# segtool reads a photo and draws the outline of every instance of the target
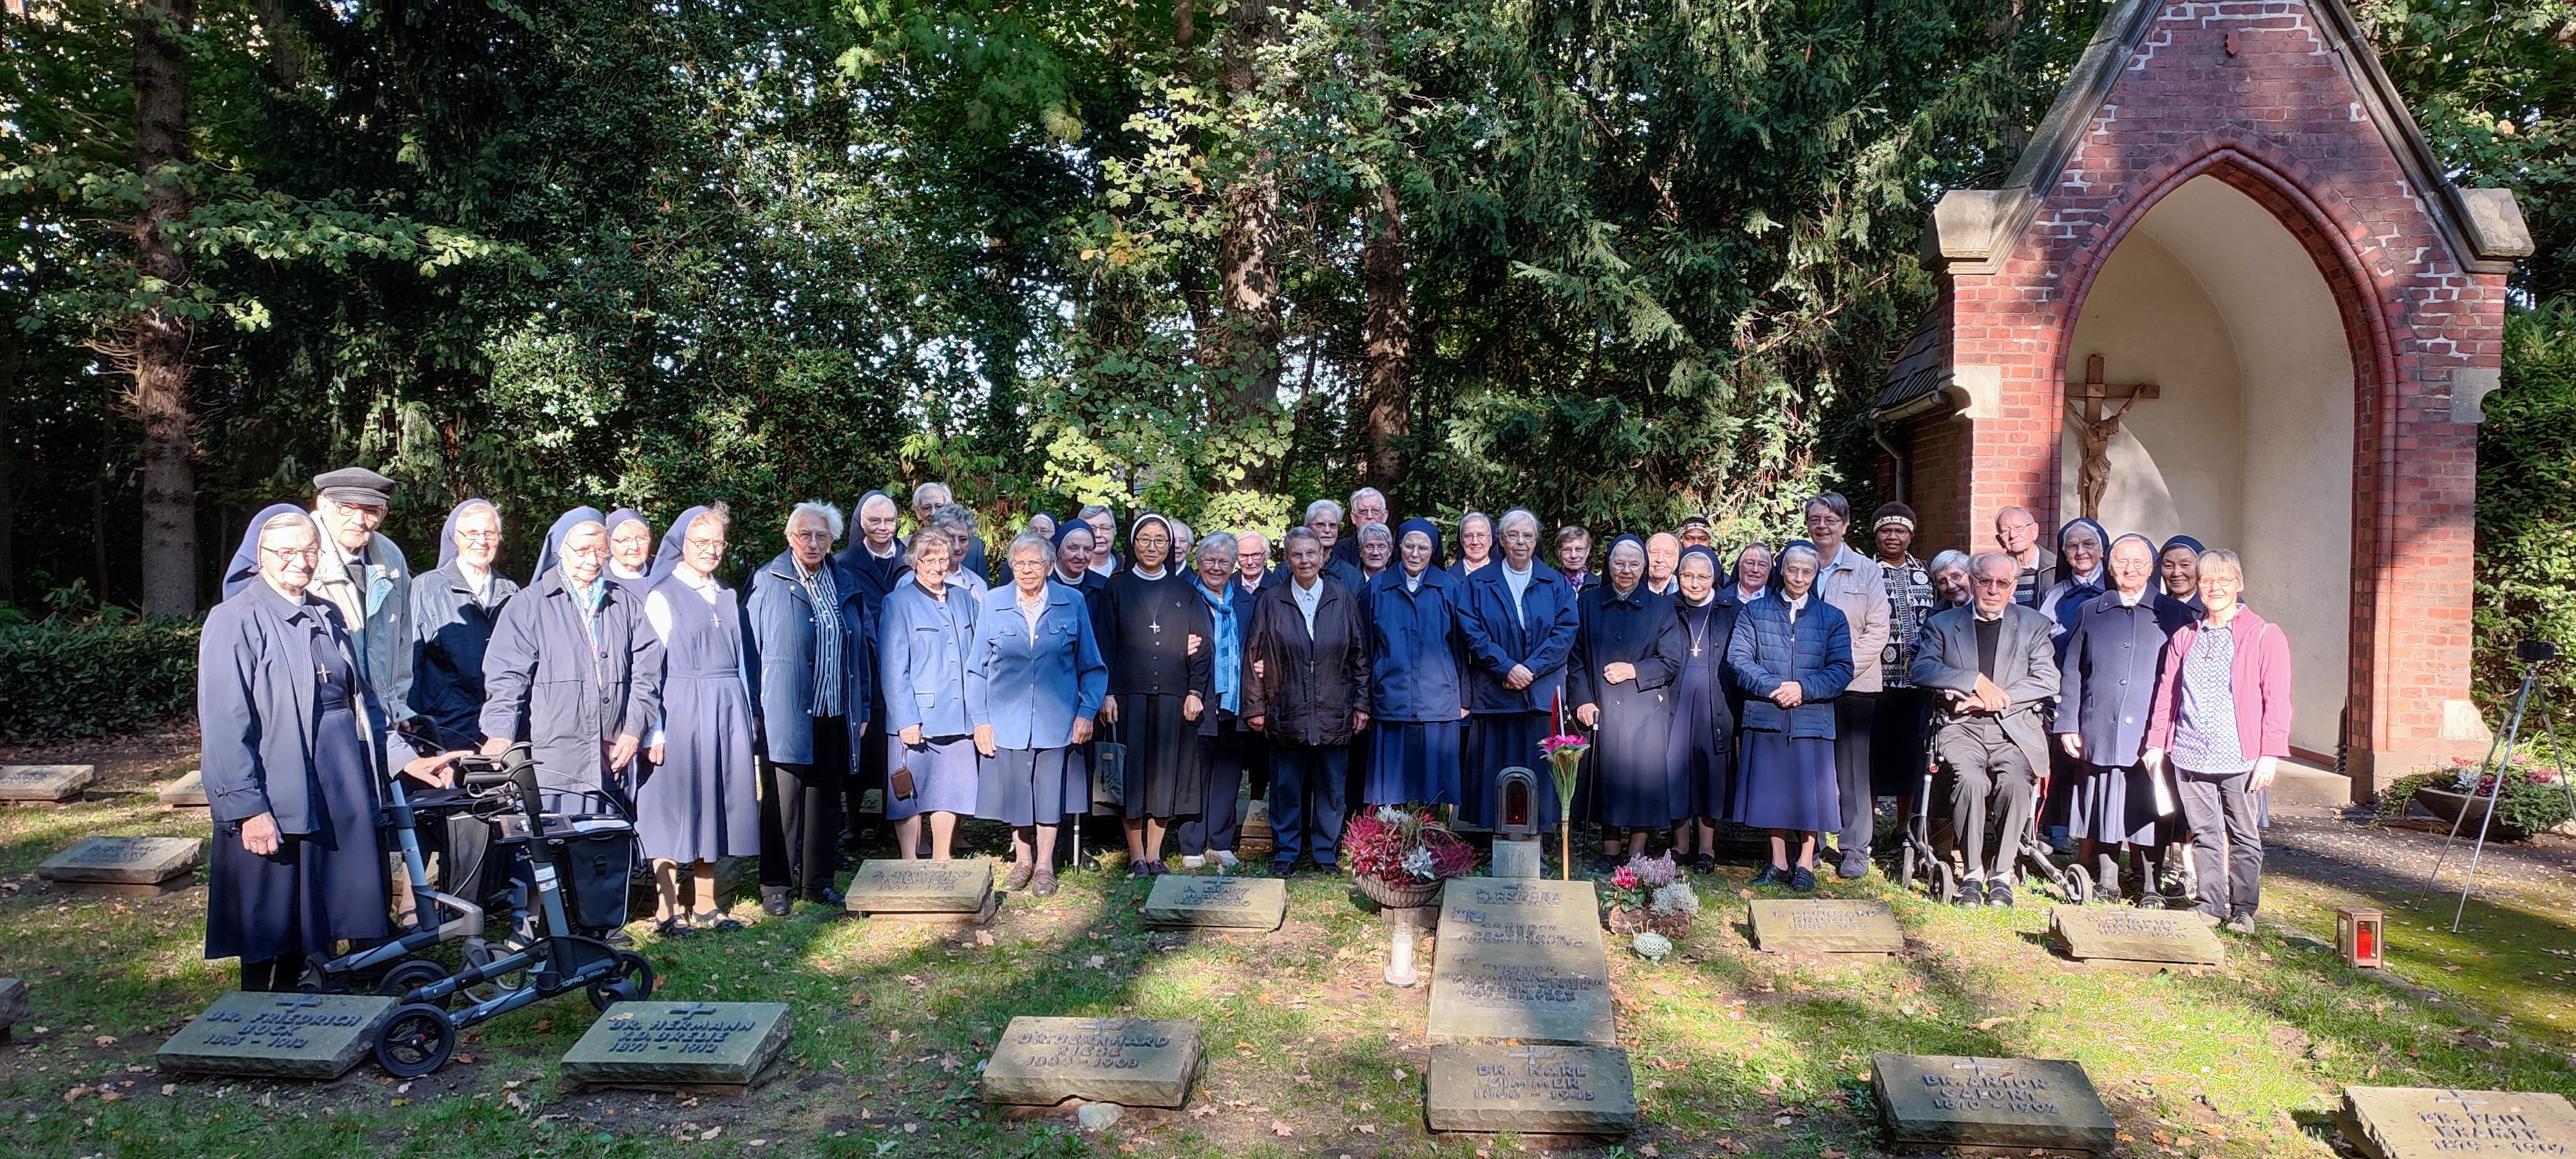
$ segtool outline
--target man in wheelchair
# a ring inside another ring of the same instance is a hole
[[[2048,768],[2044,714],[2059,690],[2059,674],[2051,641],[2052,619],[2014,601],[2018,567],[2009,555],[1988,551],[1970,561],[1973,603],[1932,615],[1923,630],[1909,674],[1916,687],[1937,690],[1933,750],[1954,788],[1951,816],[1964,867],[1956,904],[2012,906],[2012,868],[2033,820],[2038,771]],[[1987,822],[1999,814],[2003,820],[1990,841]]]

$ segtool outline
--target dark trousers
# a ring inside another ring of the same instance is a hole
[[[1271,781],[1270,743],[1266,734],[1257,731],[1245,730],[1242,734],[1241,760],[1249,799],[1266,801]]]
[[[814,718],[812,764],[762,763],[764,782],[760,808],[760,884],[765,887],[796,887],[807,900],[818,900],[834,884],[841,819],[840,808],[849,760],[848,726],[845,717]]]
[[[867,813],[863,806],[866,796],[871,790],[880,792],[880,803],[888,781],[888,761],[887,746],[872,742],[859,745],[854,774],[843,778],[844,810],[842,814],[847,825],[855,831],[860,817]],[[887,719],[887,710],[881,698],[872,698],[870,720],[881,721]],[[882,816],[882,803],[876,815]]]
[[[1242,727],[1230,713],[1220,718],[1215,735],[1201,734],[1197,739],[1198,751],[1194,775],[1201,777],[1201,813],[1184,819],[1178,827],[1179,848],[1184,856],[1201,856],[1214,851],[1234,852],[1238,839],[1236,801],[1244,769],[1247,739],[1260,735]]]
[[[1869,849],[1875,842],[1875,795],[1873,787],[1872,742],[1878,694],[1846,691],[1834,699],[1836,735],[1834,750],[1842,826],[1836,848],[1843,853]]]
[[[2007,736],[2000,720],[1990,716],[1965,716],[1942,723],[1936,741],[1937,756],[1956,778],[1951,817],[1968,879],[2005,878],[2012,867],[2024,832],[2031,822],[2036,777],[2024,752]],[[1987,823],[2000,806],[2003,821],[1994,840],[1995,856],[1988,858]]]
[[[2248,790],[2251,773],[2215,776],[2176,770],[2181,809],[2192,836],[2197,911],[2223,919],[2238,915],[2251,915],[2257,912],[2263,852],[2256,794]]]
[[[1273,741],[1270,747],[1272,775],[1270,815],[1275,841],[1272,862],[1274,870],[1285,871],[1295,865],[1301,853],[1310,853],[1318,867],[1331,868],[1336,864],[1338,838],[1343,822],[1343,786],[1350,764],[1350,745],[1310,746]]]

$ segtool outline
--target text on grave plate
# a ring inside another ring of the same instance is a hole
[[[1932,1100],[1934,1108],[1945,1110],[1982,1110],[2054,1115],[2060,1112],[2055,1101],[2043,1101],[2037,1093],[2049,1087],[2043,1079],[1980,1075],[1965,1077],[1926,1074],[1921,1076],[1924,1086],[1942,1089]]]

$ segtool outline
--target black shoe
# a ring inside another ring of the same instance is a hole
[[[658,921],[655,928],[657,933],[666,938],[688,938],[694,936],[695,930],[686,917],[676,917]]]
[[[1789,873],[1780,867],[1767,865],[1751,880],[1750,885],[1757,887],[1778,885],[1789,879]]]
[[[1987,882],[1986,901],[1987,906],[2011,908],[2015,905],[2011,883],[2004,881]]]
[[[1284,879],[1292,878],[1297,874],[1296,866],[1292,863],[1285,863],[1273,862],[1270,867],[1270,872],[1273,877]]]
[[[1984,901],[1985,884],[1982,880],[1970,879],[1959,884],[1953,904],[1960,907],[1977,907],[1982,905]]]
[[[784,886],[769,886],[763,885],[761,889],[763,911],[772,916],[784,917],[790,912],[791,904],[788,889]]]
[[[1789,888],[1798,891],[1811,891],[1816,888],[1817,882],[1812,868],[1801,866],[1794,870],[1789,880]]]
[[[1712,855],[1702,854],[1693,865],[1693,871],[1701,875],[1713,875],[1716,869],[1716,863]]]
[[[807,891],[802,899],[810,904],[838,907],[845,904],[845,895],[837,890],[827,888],[817,891]]]

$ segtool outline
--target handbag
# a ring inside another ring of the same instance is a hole
[[[1123,811],[1124,805],[1126,746],[1122,743],[1103,739],[1093,742],[1091,763],[1092,775],[1091,804],[1096,808],[1107,808]]]

